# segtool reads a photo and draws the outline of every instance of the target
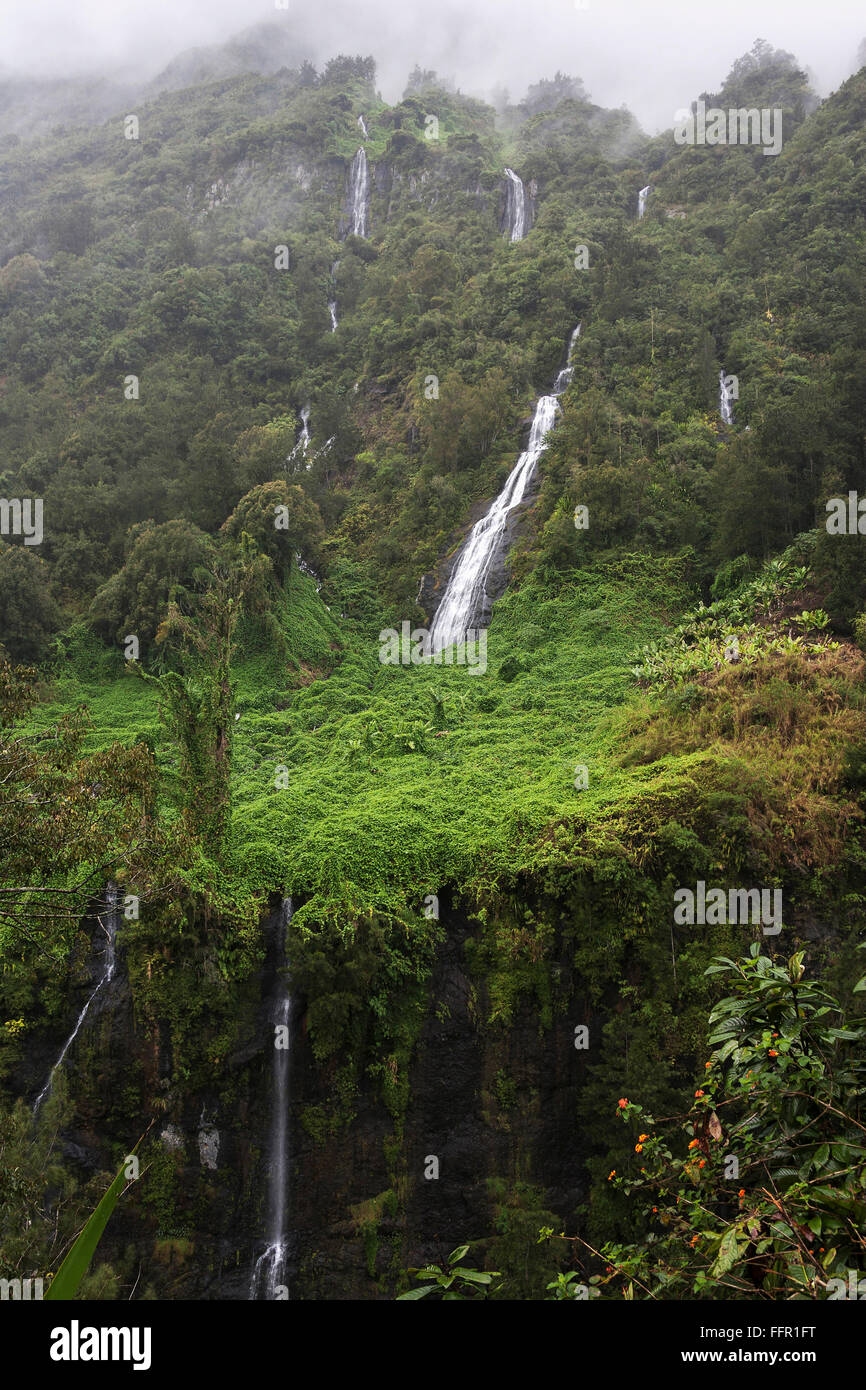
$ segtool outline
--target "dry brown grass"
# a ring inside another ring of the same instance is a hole
[[[745,795],[748,819],[770,861],[802,870],[838,863],[853,822],[863,822],[863,809],[842,779],[845,751],[852,745],[866,745],[866,660],[856,647],[843,643],[836,650],[824,649],[820,654],[788,653],[770,656],[750,666],[728,666],[695,681],[693,708],[646,700],[624,713],[619,722],[622,766],[649,765],[662,759],[702,752],[717,756],[733,775],[736,787]]]

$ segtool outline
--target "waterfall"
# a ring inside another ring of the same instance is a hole
[[[299,552],[295,552],[295,562],[300,572],[313,580],[317,593],[321,593],[322,584],[321,579],[308,563],[305,561]]]
[[[644,217],[647,201],[652,187],[649,185],[639,191],[638,206],[638,220]]]
[[[431,654],[463,641],[479,613],[484,616],[490,608],[486,585],[491,566],[503,540],[509,512],[520,503],[533,476],[539,459],[546,446],[545,437],[554,426],[559,409],[560,383],[571,370],[568,365],[558,374],[553,394],[541,396],[537,403],[526,450],[521,454],[504,487],[485,515],[473,528],[457,560],[431,627],[428,645]],[[579,334],[579,326],[570,337],[568,361]]]
[[[565,366],[558,374],[552,393],[557,396],[562,395],[573,378],[574,370],[571,364],[573,352],[581,331],[581,324],[578,324],[571,336],[567,352]]]
[[[733,426],[734,422],[734,416],[732,400],[732,394],[726,383],[726,374],[724,368],[722,368],[719,375],[720,391],[720,415],[723,423],[727,426]]]
[[[357,123],[363,134],[364,139],[369,139],[369,134],[363,115],[359,115],[357,119]]]
[[[36,1116],[44,1100],[51,1090],[56,1071],[64,1061],[69,1050],[80,1030],[86,1016],[98,994],[113,977],[116,963],[115,944],[118,914],[117,905],[118,892],[116,884],[110,883],[106,890],[104,913],[97,914],[97,921],[106,938],[102,956],[99,978],[79,1014],[73,1029],[50,1072],[48,1077],[33,1106],[33,1115]]]
[[[275,1299],[279,1286],[286,1287],[285,1269],[288,1246],[286,1225],[290,1150],[289,1110],[290,1098],[290,1056],[293,1004],[286,973],[288,928],[293,914],[292,899],[287,897],[282,903],[277,930],[277,967],[279,974],[273,1009],[272,1109],[268,1150],[267,1248],[255,1263],[250,1290],[250,1299]]]
[[[505,173],[509,181],[506,190],[506,213],[507,229],[511,242],[521,241],[524,237],[527,229],[526,202],[526,193],[523,182],[517,174],[510,168],[506,167]]]
[[[369,174],[366,153],[362,146],[357,152],[352,164],[350,177],[351,233],[362,238],[367,238],[369,187]]]
[[[333,298],[328,301],[328,307],[331,319],[331,329],[332,333],[337,331],[338,324],[337,313],[336,286],[336,278],[337,272],[341,263],[339,259],[332,263],[330,274],[330,281],[332,289]]]
[[[287,471],[297,471],[298,465],[306,460],[311,440],[309,425],[311,413],[311,408],[308,402],[300,412],[301,432],[287,459]],[[307,470],[311,467],[310,462],[304,462]]]

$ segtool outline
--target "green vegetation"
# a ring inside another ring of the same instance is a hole
[[[592,103],[579,80],[559,73],[498,113],[416,69],[401,103],[385,105],[364,57],[205,84],[142,105],[140,142],[124,140],[119,121],[8,147],[0,157],[0,193],[10,217],[0,265],[0,439],[5,494],[44,498],[45,538],[36,555],[11,535],[0,546],[0,1169],[17,1175],[0,1188],[0,1267],[51,1272],[103,1190],[135,1122],[159,1121],[143,1146],[144,1175],[82,1296],[128,1297],[143,1263],[145,1296],[194,1297],[242,1265],[262,1153],[264,918],[279,896],[294,899],[287,954],[300,1011],[296,1144],[335,1179],[306,1228],[302,1278],[333,1298],[317,1229],[345,1226],[353,1290],[389,1295],[412,1258],[421,1283],[401,1298],[572,1299],[583,1285],[607,1297],[825,1296],[828,1278],[860,1258],[858,988],[864,894],[866,570],[862,536],[831,537],[823,527],[826,500],[866,486],[866,314],[862,293],[866,70],[819,107],[793,59],[760,43],[732,69],[718,103],[784,107],[785,148],[772,160],[749,147],[686,149]],[[499,491],[518,454],[530,405],[553,379],[575,323],[582,322],[574,369],[488,632],[487,669],[381,663],[380,631],[429,619],[424,604],[477,508]],[[418,1162],[434,1038],[446,1037],[479,1107],[477,1230],[448,1230],[420,1207]],[[126,996],[93,1015],[29,1145],[23,1103],[93,978],[87,915],[110,879],[126,905],[117,932]],[[758,883],[784,892],[785,965],[759,951],[754,922],[688,930],[671,922],[674,889],[701,881],[726,888]],[[568,1209],[543,1176],[552,1169],[538,1076],[557,1075],[580,1145]],[[364,113],[372,178],[369,239],[346,235],[345,185]],[[535,227],[515,245],[500,230],[505,162],[538,184]],[[659,1136],[649,1113],[682,1116],[710,1022],[713,1059],[684,1124],[705,1164]],[[58,1158],[60,1132],[73,1124],[111,1155],[85,1184]],[[733,428],[718,419],[720,370],[739,379]],[[744,1192],[732,1198],[721,1165],[736,1140]],[[206,1160],[211,1110],[233,1158]],[[368,1187],[346,1168],[350,1149],[370,1165]],[[646,217],[635,220],[637,189],[651,183]],[[591,1042],[584,1055],[571,1040],[585,1018]],[[497,1274],[462,1265],[471,1247]],[[803,983],[804,951],[822,984]],[[246,1202],[240,1227],[218,1224]],[[656,1211],[633,1201],[652,1188]]]

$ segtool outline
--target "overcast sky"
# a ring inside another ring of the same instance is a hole
[[[605,106],[629,105],[648,131],[671,125],[675,112],[703,90],[717,89],[733,61],[759,37],[792,52],[814,72],[821,95],[829,94],[852,70],[858,45],[866,34],[866,9],[855,0],[621,0],[289,0],[289,10],[277,9],[277,0],[0,0],[0,66],[53,76],[98,72],[152,76],[182,49],[220,42],[262,19],[314,29],[319,58],[338,51],[373,53],[379,64],[379,87],[387,101],[399,99],[408,70],[417,62],[454,78],[463,90],[483,94],[503,84],[516,100],[530,83],[559,69],[581,77],[594,100]]]

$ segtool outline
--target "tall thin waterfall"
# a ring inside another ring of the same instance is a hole
[[[509,181],[506,190],[506,213],[507,229],[511,242],[517,242],[522,240],[526,234],[527,228],[527,208],[526,191],[522,180],[511,168],[505,167],[505,173]]]
[[[578,324],[571,335],[567,352],[565,367],[558,374],[552,393],[557,396],[563,394],[573,377],[575,368],[571,365],[573,352],[581,332],[581,324]]]
[[[368,230],[369,176],[366,152],[362,146],[357,152],[352,164],[350,176],[351,233],[366,239]]]
[[[364,138],[368,140],[369,136],[368,129],[363,115],[359,115],[357,119],[357,123],[362,132]]]
[[[56,1072],[63,1063],[70,1048],[80,1031],[85,1018],[98,994],[112,978],[115,972],[116,958],[115,945],[118,915],[117,903],[118,893],[116,884],[112,883],[107,886],[104,911],[97,914],[97,921],[105,936],[105,941],[98,980],[80,1012],[74,1026],[50,1072],[48,1077],[33,1106],[33,1113],[36,1117],[43,1102],[51,1090]]]
[[[338,327],[336,289],[336,277],[341,261],[338,259],[332,264],[330,274],[330,282],[333,296],[328,302],[328,307],[331,320],[331,331],[336,332]]]
[[[277,963],[279,982],[275,994],[273,1012],[272,1110],[268,1150],[267,1248],[256,1262],[250,1288],[250,1299],[275,1299],[278,1288],[286,1289],[286,1259],[288,1251],[287,1215],[290,1150],[289,1106],[290,1102],[290,1057],[293,1003],[287,976],[287,935],[293,912],[292,899],[287,897],[282,903],[277,934]]]
[[[432,654],[465,640],[468,630],[474,626],[478,615],[484,616],[489,610],[490,603],[486,585],[491,566],[504,538],[509,512],[521,502],[546,446],[545,437],[553,428],[560,409],[558,397],[571,379],[570,357],[580,331],[578,327],[571,336],[566,367],[558,374],[553,393],[541,397],[537,403],[527,448],[520,456],[503,489],[486,514],[473,528],[458,558],[431,627],[428,645]]]
[[[728,387],[724,368],[722,368],[719,375],[720,391],[720,415],[723,423],[728,426],[734,426],[733,400],[732,390]]]
[[[646,210],[647,201],[652,187],[649,185],[639,191],[638,206],[638,219],[643,218]]]

